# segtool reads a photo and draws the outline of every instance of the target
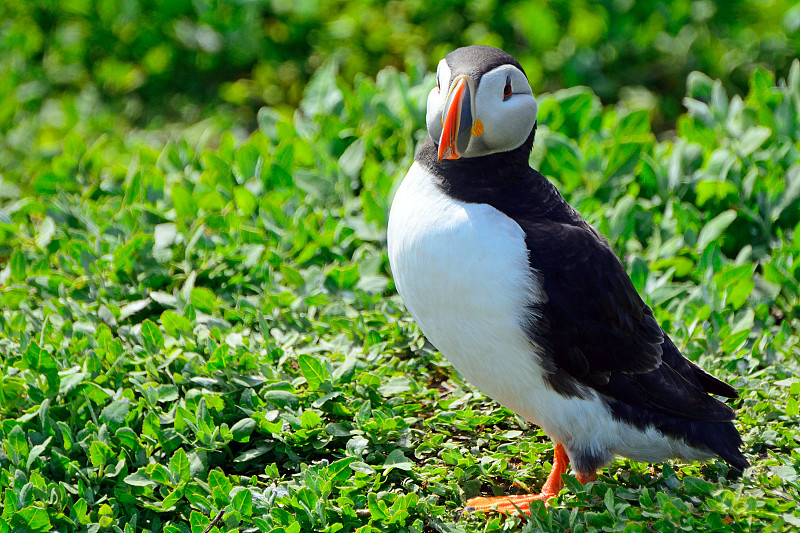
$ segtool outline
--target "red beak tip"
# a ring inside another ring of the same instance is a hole
[[[440,145],[440,150],[439,148],[437,158],[438,162],[440,162],[445,159],[452,160],[459,159],[460,156],[452,147],[445,145],[444,146]]]

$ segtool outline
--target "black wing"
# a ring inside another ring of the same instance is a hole
[[[547,298],[545,302],[530,308],[534,317],[529,332],[531,340],[542,347],[550,357],[550,383],[563,393],[576,394],[575,380],[617,401],[679,418],[714,421],[731,420],[734,413],[729,407],[709,396],[708,392],[736,398],[734,389],[713,377],[683,357],[655,320],[650,309],[639,296],[622,264],[603,237],[584,221],[557,223],[551,219],[546,221],[518,221],[526,233],[530,265],[537,272]]]

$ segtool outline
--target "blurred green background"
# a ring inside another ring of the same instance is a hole
[[[429,70],[452,48],[473,43],[502,47],[521,61],[536,93],[587,84],[606,104],[621,99],[657,109],[654,118],[657,129],[670,128],[680,111],[687,73],[695,69],[722,80],[729,92],[742,94],[754,67],[761,65],[784,77],[792,59],[800,53],[800,5],[790,0],[673,1],[631,0],[581,1],[413,0],[400,2],[295,0],[36,0],[16,2],[6,0],[0,4],[0,132],[6,136],[56,95],[70,94],[83,104],[112,105],[124,118],[142,126],[156,119],[198,118],[207,107],[231,109],[244,124],[251,124],[260,105],[296,107],[311,73],[328,60],[336,61],[345,80],[352,80],[359,72],[372,76],[388,64],[403,70]]]

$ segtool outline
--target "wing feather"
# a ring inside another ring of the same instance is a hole
[[[603,237],[587,223],[558,223],[548,220],[519,223],[526,233],[530,264],[542,281],[548,299],[536,312],[546,318],[531,328],[529,334],[532,340],[545,348],[552,358],[554,374],[563,373],[615,400],[676,417],[697,420],[732,420],[734,411],[711,396],[709,392],[730,396],[736,394],[731,387],[717,380],[683,357],[656,321],[651,311],[638,294],[621,262]]]

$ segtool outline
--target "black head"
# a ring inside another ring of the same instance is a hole
[[[470,46],[455,50],[447,55],[439,64],[437,71],[437,87],[432,90],[428,98],[426,122],[430,136],[438,146],[438,161],[445,160],[479,157],[514,150],[525,144],[534,130],[538,106],[522,67],[513,57],[499,49],[487,46]]]

